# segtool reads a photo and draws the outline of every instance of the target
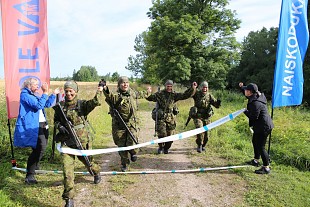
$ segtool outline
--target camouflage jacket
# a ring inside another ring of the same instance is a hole
[[[217,103],[217,99],[216,99],[208,92],[204,94],[199,89],[192,98],[194,99],[194,107],[198,108],[197,109],[197,117],[200,118],[207,118],[211,117],[214,113],[212,107],[213,106],[217,107],[216,108],[220,107],[215,103]]]
[[[106,98],[105,100],[108,104],[110,107],[110,112],[112,119],[113,124],[119,125],[120,127],[120,124],[117,119],[113,114],[112,107],[117,110],[124,121],[125,123],[129,123],[133,126],[135,127],[138,122],[139,119],[137,113],[137,105],[136,100],[139,98],[143,97],[143,95],[140,96],[139,93],[130,88],[125,92],[118,91],[114,93],[109,91],[110,90],[103,90],[103,92]]]
[[[60,104],[63,108],[63,110],[68,119],[72,124],[79,138],[81,143],[88,143],[89,141],[90,136],[90,132],[87,120],[87,116],[96,106],[100,106],[99,100],[98,97],[100,96],[100,92],[96,92],[96,94],[94,98],[90,100],[77,100],[77,95],[73,101],[67,101],[67,100],[60,102]],[[68,137],[63,137],[62,140],[65,140],[67,146],[74,146],[74,144],[69,141],[73,141]],[[61,124],[58,115],[55,113],[54,119],[55,125],[58,129],[58,125]],[[69,136],[65,134],[61,136]]]
[[[175,106],[175,103],[180,100],[184,100],[189,98],[194,94],[195,90],[196,89],[190,88],[189,88],[183,93],[178,93],[174,91],[172,92],[167,92],[166,89],[161,90],[157,92],[146,97],[147,100],[150,101],[157,102],[158,104],[158,110],[162,111],[165,114],[173,113],[173,110]]]

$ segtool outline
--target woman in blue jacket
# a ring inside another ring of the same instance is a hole
[[[58,88],[54,90],[54,94],[48,96],[48,87],[47,83],[43,83],[41,87],[43,93],[41,96],[37,93],[39,89],[39,81],[35,78],[29,78],[24,81],[23,86],[21,90],[20,99],[19,114],[16,123],[14,135],[14,145],[17,147],[32,147],[32,152],[29,157],[27,163],[27,172],[25,182],[28,184],[36,184],[37,182],[34,176],[35,171],[38,167],[39,162],[42,158],[45,151],[47,145],[48,135],[48,128],[46,116],[43,108],[51,107],[55,100],[56,96],[59,92]]]

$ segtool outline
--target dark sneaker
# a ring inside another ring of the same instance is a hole
[[[138,157],[136,156],[138,155],[131,155],[131,160],[132,162],[136,162]]]
[[[65,207],[74,207],[74,203],[73,199],[67,199],[66,202]]]
[[[158,148],[157,152],[158,154],[162,154],[163,152],[162,148]]]
[[[257,167],[261,164],[257,161],[258,160],[253,159],[250,161],[246,162],[246,164],[251,165]]]
[[[164,154],[168,154],[169,153],[168,149],[164,149],[163,153],[164,151]]]
[[[36,179],[35,180],[34,176],[27,176],[25,179],[25,183],[30,185],[35,184],[37,184],[38,183]]]
[[[202,147],[202,151],[206,151],[205,147]]]
[[[127,171],[127,167],[126,164],[122,164],[121,169],[122,172],[126,172]]]
[[[269,168],[263,167],[262,166],[259,170],[255,170],[255,173],[258,174],[269,174],[270,172],[270,168],[268,167]]]
[[[96,175],[94,175],[94,184],[99,184],[101,181],[101,177],[100,173]]]
[[[200,153],[202,152],[202,146],[201,145],[197,147],[197,152]]]

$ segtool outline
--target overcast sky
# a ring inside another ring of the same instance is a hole
[[[73,70],[79,70],[82,65],[87,65],[94,66],[97,70],[99,75],[105,75],[110,72],[111,74],[116,71],[121,75],[131,76],[131,72],[126,70],[127,60],[130,55],[135,55],[134,46],[134,41],[136,36],[147,29],[151,21],[147,18],[146,14],[152,5],[151,0],[87,0],[49,0],[47,5],[48,9],[48,31],[50,62],[51,77],[63,77],[72,76]],[[281,5],[281,0],[233,0],[228,7],[238,13],[237,18],[242,20],[241,27],[235,36],[240,42],[251,31],[261,30],[263,28],[278,27]],[[0,53],[0,79],[4,78],[3,59],[3,51],[1,48]],[[2,41],[0,41],[0,45],[2,49]]]

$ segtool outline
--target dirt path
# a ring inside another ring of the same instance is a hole
[[[246,189],[246,183],[238,176],[234,172],[226,171],[212,171],[200,173],[180,173],[158,174],[146,174],[108,175],[102,176],[102,182],[98,185],[92,184],[92,177],[88,176],[80,176],[76,178],[76,195],[75,202],[77,207],[102,206],[133,206],[138,207],[181,206],[239,206],[243,200],[243,195]],[[189,169],[205,168],[213,166],[226,166],[226,161],[200,154],[195,151],[194,138],[174,142],[169,154],[156,155],[157,146],[151,146],[141,149],[137,162],[131,164],[130,171],[178,170]],[[97,158],[102,167],[102,172],[113,171],[119,171],[120,165],[120,159],[118,153],[105,154]],[[154,122],[145,120],[151,120],[149,112],[141,112],[142,122],[140,137],[140,143],[154,139]],[[113,142],[110,147],[114,147]]]

